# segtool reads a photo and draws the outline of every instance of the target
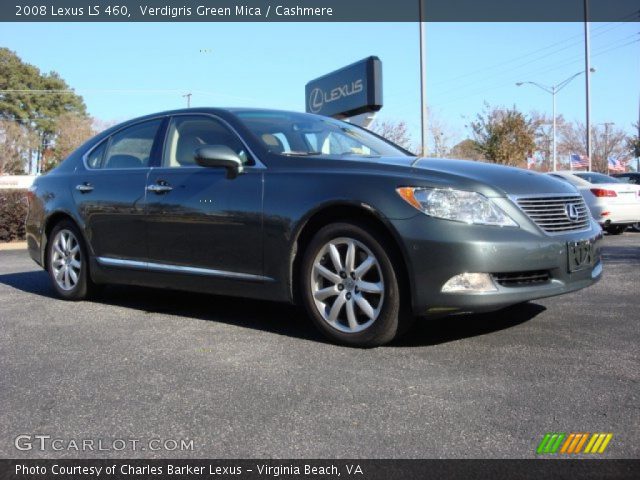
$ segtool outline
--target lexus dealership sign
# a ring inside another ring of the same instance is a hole
[[[312,113],[339,118],[345,118],[368,112],[374,112],[380,110],[382,106],[382,68],[380,59],[374,56],[362,60],[312,80],[305,86],[306,102],[306,111]]]

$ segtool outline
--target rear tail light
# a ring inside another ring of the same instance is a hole
[[[617,197],[617,195],[615,191],[611,190],[596,188],[592,189],[589,190],[597,197]]]

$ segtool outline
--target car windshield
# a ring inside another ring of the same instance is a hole
[[[579,173],[575,173],[573,174],[593,184],[621,183],[619,180],[610,176],[598,173],[592,172],[581,172]]]
[[[263,144],[270,152],[283,155],[299,156],[320,155],[342,156],[346,158],[361,157],[398,156],[409,156],[406,152],[390,143],[358,127],[348,123],[324,117],[298,113],[261,111],[242,111],[235,114],[242,122]]]

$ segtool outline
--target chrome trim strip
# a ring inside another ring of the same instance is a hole
[[[200,275],[255,281],[273,281],[272,278],[259,275],[203,268],[164,264],[107,257],[96,257],[97,262],[102,265],[112,267],[129,268],[145,270],[187,274]]]

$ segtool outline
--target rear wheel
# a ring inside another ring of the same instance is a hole
[[[301,272],[305,307],[318,328],[332,340],[343,344],[366,347],[377,346],[389,342],[405,329],[412,318],[401,314],[400,276],[393,266],[393,251],[373,230],[366,227],[343,223],[336,223],[324,227],[313,238],[304,255]]]
[[[626,229],[628,225],[612,225],[607,227],[606,226],[606,230],[609,234],[614,235],[619,235],[623,233]]]
[[[88,257],[82,236],[75,224],[68,220],[64,220],[56,225],[51,232],[47,255],[47,269],[53,286],[60,297],[69,300],[80,300],[86,298],[91,292],[93,285],[89,278],[88,271]]]

